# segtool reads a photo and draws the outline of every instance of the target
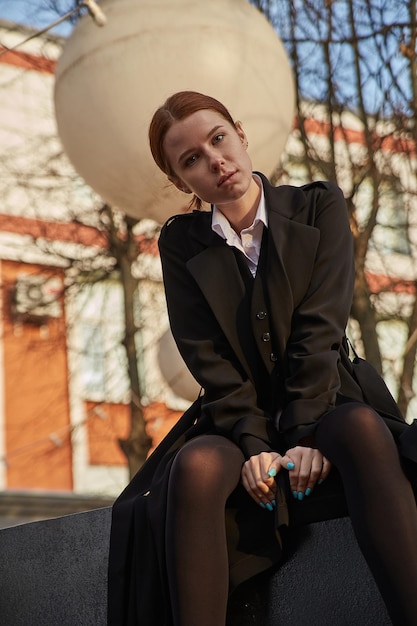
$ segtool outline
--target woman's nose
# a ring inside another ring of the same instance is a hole
[[[209,156],[210,167],[212,171],[216,172],[217,171],[221,168],[222,164],[224,164],[224,160],[222,156],[215,152],[211,152]]]

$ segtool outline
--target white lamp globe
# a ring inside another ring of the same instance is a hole
[[[58,129],[65,151],[77,171],[105,202],[136,218],[149,218],[161,223],[188,204],[190,198],[175,189],[153,163],[148,144],[148,126],[153,113],[171,94],[183,90],[195,90],[212,96],[223,102],[235,118],[241,121],[249,140],[249,151],[255,168],[269,175],[278,163],[292,124],[294,105],[294,87],[289,63],[282,44],[267,20],[246,0],[103,0],[100,5],[107,17],[107,24],[100,29],[88,14],[80,20],[66,44],[56,69],[55,106]]]

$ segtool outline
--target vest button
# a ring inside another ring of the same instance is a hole
[[[257,319],[262,320],[266,318],[267,317],[267,313],[264,311],[259,311],[256,315]]]
[[[262,341],[267,342],[271,341],[270,340],[270,333],[268,332],[264,332],[266,333],[263,333],[262,337]]]
[[[278,359],[277,355],[272,352],[270,355],[270,358],[271,362],[276,362]]]

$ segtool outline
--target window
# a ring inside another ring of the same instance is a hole
[[[80,365],[80,374],[83,399],[95,401],[120,402],[125,401],[128,396],[129,388],[129,382],[127,370],[127,358],[122,342],[124,334],[123,305],[123,294],[121,285],[115,281],[107,281],[89,285],[84,285],[76,297],[76,313],[74,320],[77,353]]]

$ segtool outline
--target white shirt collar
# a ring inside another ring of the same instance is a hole
[[[227,219],[221,211],[216,205],[213,205],[212,222],[212,227],[213,231],[220,235],[230,245],[235,245],[236,237],[240,238],[233,229]],[[242,233],[251,230],[261,221],[267,228],[268,224],[268,218],[266,208],[264,191],[261,179],[257,174],[253,174],[253,177],[261,189],[261,194],[256,214],[253,222],[251,226],[243,230]]]

